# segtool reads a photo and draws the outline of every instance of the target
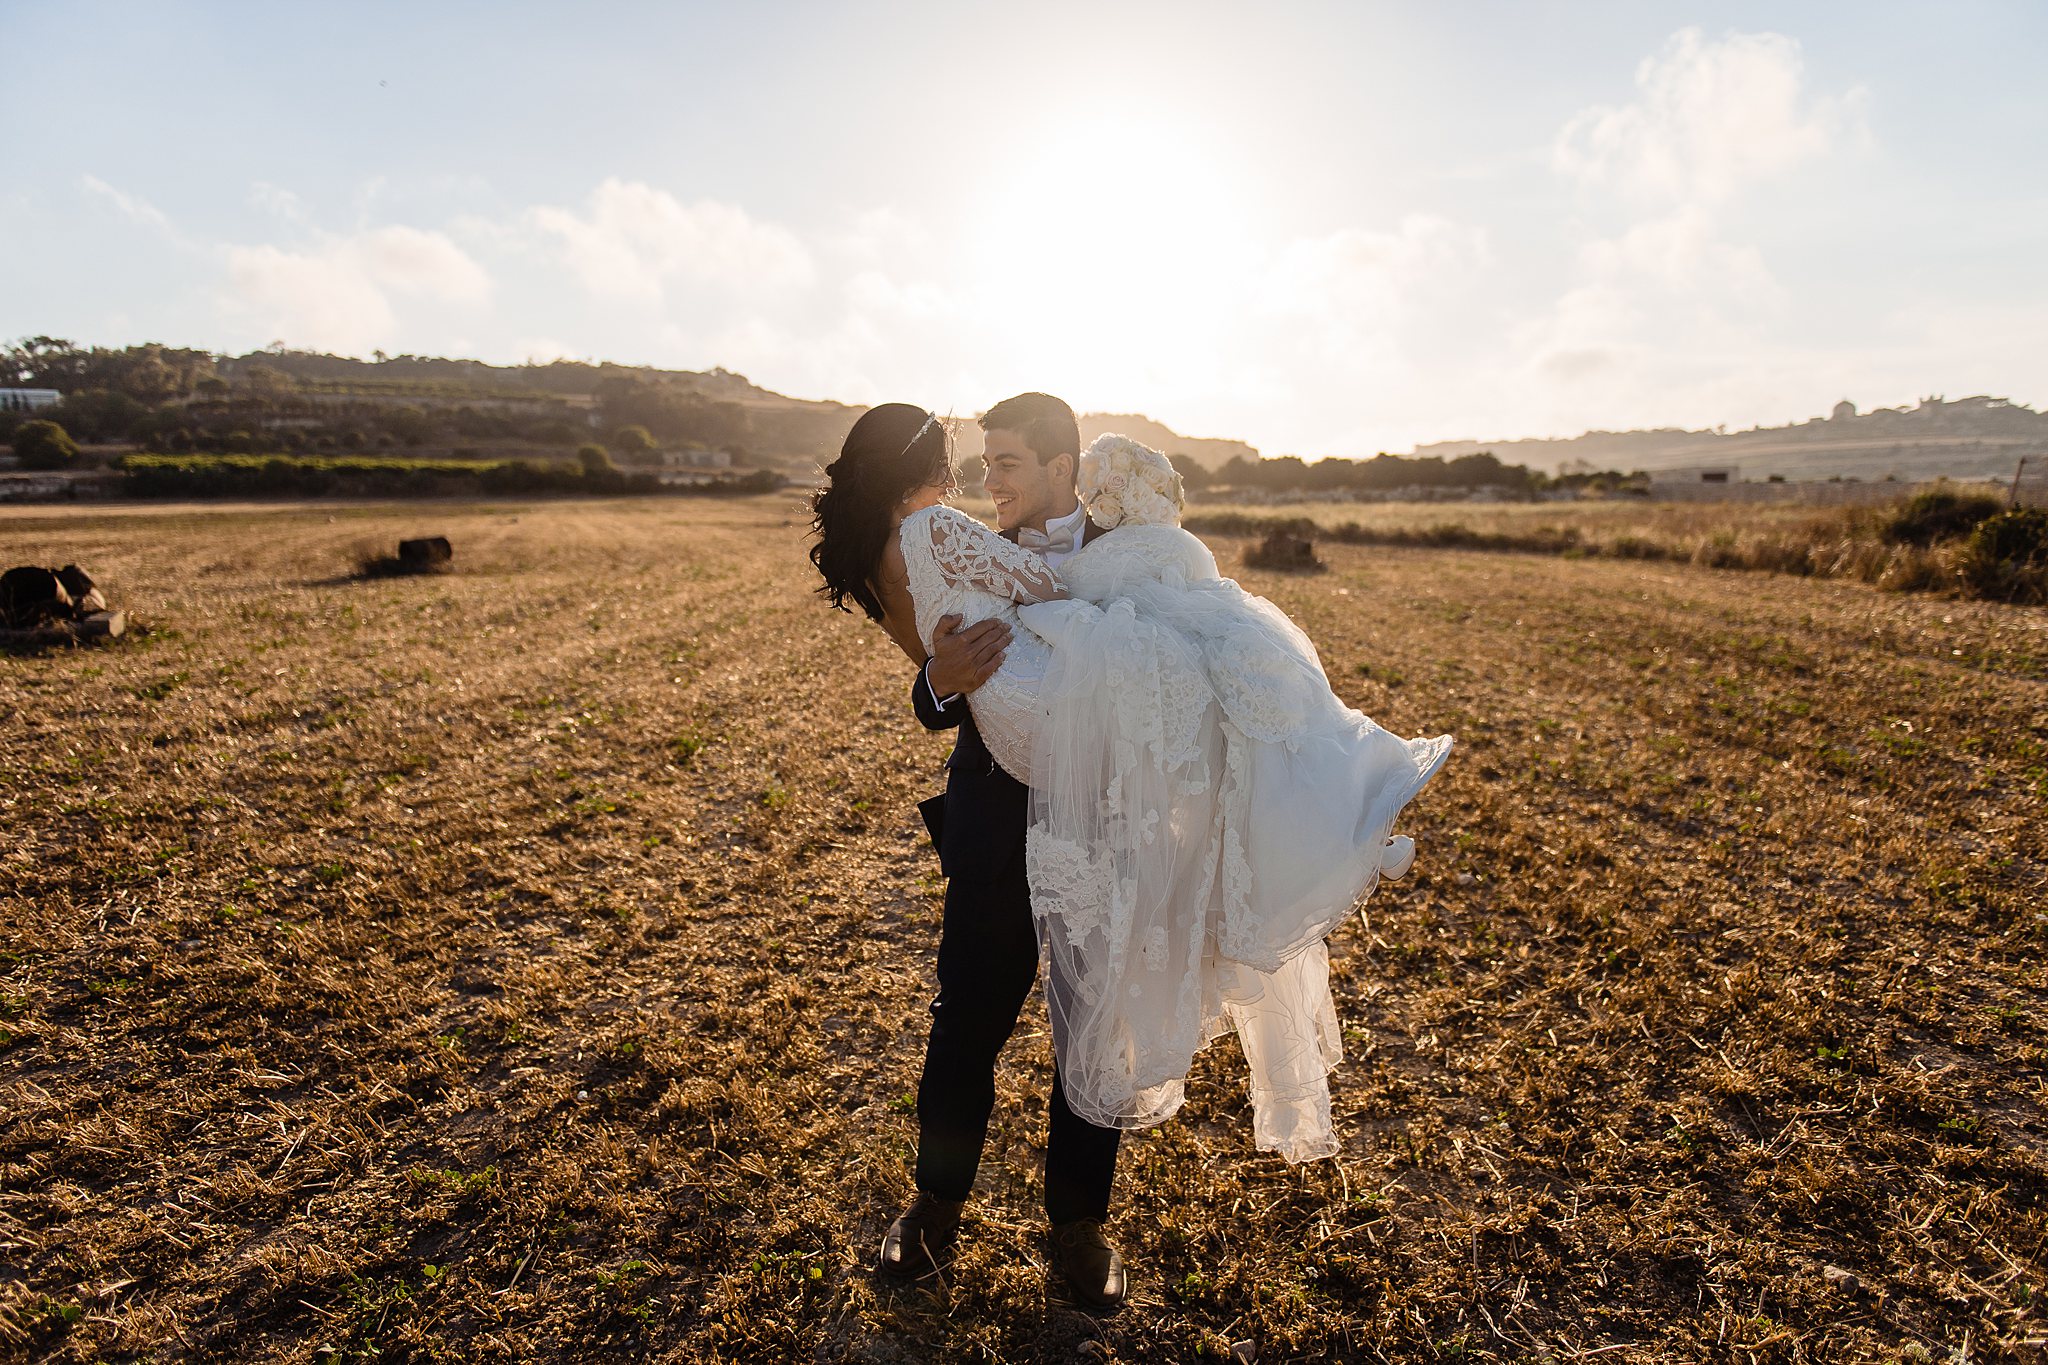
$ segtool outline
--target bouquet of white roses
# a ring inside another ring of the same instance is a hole
[[[1128,524],[1178,525],[1185,498],[1183,481],[1166,456],[1130,438],[1107,433],[1093,442],[1080,458],[1076,488],[1092,519],[1106,527]]]

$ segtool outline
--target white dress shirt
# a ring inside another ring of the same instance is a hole
[[[1048,519],[1044,528],[1049,535],[1066,537],[1069,548],[1057,551],[1048,550],[1041,553],[1046,563],[1055,568],[1079,548],[1087,519],[1086,508],[1077,503],[1076,510],[1064,517]]]

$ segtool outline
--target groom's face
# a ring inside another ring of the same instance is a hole
[[[1072,501],[1073,457],[1063,454],[1042,461],[1019,432],[997,428],[985,432],[986,489],[996,505],[998,526],[1005,531],[1026,527],[1042,529],[1049,516],[1065,511]]]

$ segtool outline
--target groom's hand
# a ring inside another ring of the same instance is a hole
[[[927,665],[927,680],[939,699],[969,693],[986,681],[1000,666],[1012,637],[1011,628],[997,619],[984,620],[962,630],[960,615],[950,614],[939,619],[934,633],[932,658]]]

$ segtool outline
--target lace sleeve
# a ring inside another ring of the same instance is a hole
[[[965,515],[936,515],[930,521],[933,560],[950,583],[985,591],[1023,604],[1068,598],[1068,591],[1053,569],[1035,554],[1012,543]]]

